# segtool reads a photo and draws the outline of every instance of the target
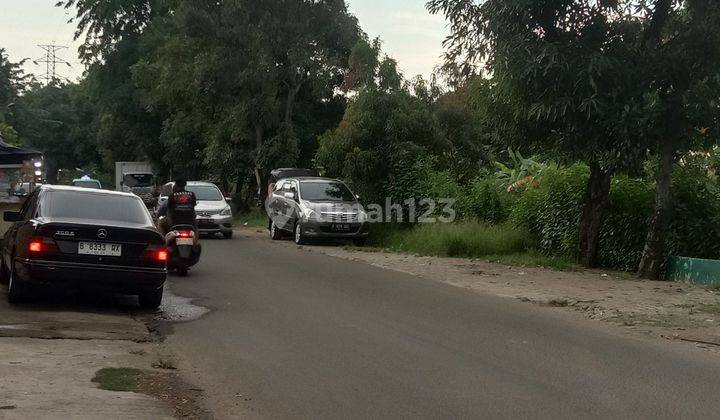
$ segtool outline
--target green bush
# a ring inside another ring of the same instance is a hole
[[[580,217],[587,181],[589,177],[589,170],[586,165],[577,165],[557,169],[550,168],[545,172],[542,182],[539,187],[530,189],[521,196],[512,210],[511,219],[513,223],[526,229],[537,237],[542,251],[572,257],[577,256]]]
[[[674,173],[673,182],[673,195],[674,211],[668,239],[668,254],[699,258],[714,259],[720,258],[720,189],[716,176],[709,176],[706,168],[690,166],[677,168]]]
[[[470,186],[467,190],[459,199],[458,205],[461,216],[491,223],[503,223],[508,219],[510,212],[516,201],[516,195],[508,193],[502,181],[494,178],[478,178],[472,182]]]
[[[545,256],[559,256],[562,260],[577,258],[580,218],[590,169],[584,164],[546,168],[539,186],[530,188],[521,194],[507,193],[503,184],[493,177],[479,178],[466,185],[459,184],[450,172],[436,170],[432,159],[419,157],[413,167],[395,179],[396,197],[402,190],[416,198],[456,198],[455,209],[460,222],[455,224],[422,225],[400,229],[385,228],[382,234],[372,236],[376,246],[425,255],[474,257],[493,255],[527,254],[526,250],[535,248]],[[673,194],[674,212],[668,235],[667,254],[690,257],[720,259],[720,186],[717,176],[708,170],[708,165],[688,161],[675,169],[673,179]],[[609,203],[600,235],[599,261],[601,266],[632,271],[636,269],[642,254],[653,209],[654,197],[654,183],[617,174],[612,180]],[[417,208],[418,215],[425,209]]]
[[[604,266],[631,271],[637,268],[640,260],[647,235],[648,223],[652,212],[654,196],[654,190],[652,185],[643,180],[631,179],[622,175],[613,177],[610,194],[610,203],[606,213],[606,217],[600,235],[600,263]]]
[[[522,195],[512,210],[511,221],[537,236],[542,252],[575,258],[577,254],[580,218],[589,171],[585,165],[574,165],[569,167],[548,170],[539,188],[529,190]],[[690,166],[676,168],[673,179],[673,195],[674,211],[668,237],[668,254],[699,258],[720,259],[720,188],[716,177],[708,173],[706,168]],[[600,262],[602,266],[632,271],[638,266],[646,239],[654,201],[654,184],[644,180],[632,179],[623,175],[616,175],[612,181],[610,199],[600,237]]]

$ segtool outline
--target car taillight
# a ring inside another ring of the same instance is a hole
[[[38,253],[43,251],[43,240],[33,239],[29,244],[28,248],[30,252],[34,253]]]
[[[145,252],[144,255],[145,258],[151,260],[163,263],[166,263],[169,259],[169,252],[166,248],[152,245],[148,247]]]
[[[36,237],[31,239],[28,245],[28,251],[31,253],[40,253],[59,252],[58,246],[55,241],[49,238]]]
[[[194,232],[192,231],[178,231],[178,237],[183,238],[190,238],[194,236]]]

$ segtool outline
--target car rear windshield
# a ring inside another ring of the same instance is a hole
[[[91,181],[76,181],[72,184],[77,187],[93,189],[101,189],[101,186],[99,182]]]
[[[153,174],[126,174],[123,179],[124,181],[124,185],[131,188],[138,187],[148,187],[153,186]]]
[[[41,215],[56,218],[64,218],[84,220],[95,220],[114,221],[126,223],[143,224],[152,223],[147,210],[140,199],[136,197],[89,192],[73,191],[51,191],[45,195],[41,204]]]
[[[344,201],[346,202],[355,201],[355,197],[351,191],[341,182],[332,182],[324,181],[320,182],[314,181],[305,181],[300,183],[301,195],[304,200],[313,201]]]
[[[198,201],[223,201],[224,197],[223,196],[218,188],[214,186],[202,185],[188,185],[186,189],[194,193]]]

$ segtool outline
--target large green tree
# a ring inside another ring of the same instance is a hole
[[[25,90],[32,80],[32,76],[25,74],[21,67],[23,63],[19,63],[11,62],[4,49],[0,47],[0,138],[10,143],[17,144],[20,140],[13,123],[15,114],[14,110],[19,97]]]
[[[320,138],[317,163],[328,175],[345,178],[365,201],[371,203],[385,203],[386,196],[398,203],[415,195],[412,180],[407,177],[415,165],[431,156],[439,156],[451,149],[432,112],[432,95],[424,82],[419,80],[413,85],[404,81],[395,61],[381,55],[379,42],[370,43],[361,40],[354,49],[351,59],[352,67],[344,87],[352,90],[354,94],[338,127],[328,132]],[[445,121],[453,118],[448,116]]]
[[[555,156],[570,161],[580,159],[586,161],[591,169],[580,226],[580,261],[587,266],[597,266],[600,230],[609,199],[610,181],[612,172],[638,163],[645,152],[644,138],[638,134],[643,122],[641,80],[643,65],[636,53],[640,47],[643,11],[630,8],[627,1],[559,0],[555,1],[501,0],[431,0],[427,5],[432,12],[445,14],[451,24],[451,34],[447,41],[447,63],[461,68],[460,75],[470,76],[480,72],[492,79],[494,93],[500,103],[511,107],[510,115],[518,126],[531,126],[535,135],[526,139],[526,146],[545,152],[552,150]]]
[[[252,160],[258,186],[272,167],[297,164],[302,156],[306,164],[314,154],[314,138],[336,124],[345,103],[336,93],[346,71],[350,50],[361,34],[356,21],[348,12],[343,0],[314,1],[278,0],[266,2],[241,1],[231,2],[199,1],[178,3],[172,14],[154,25],[146,36],[146,41],[155,43],[157,48],[133,67],[136,81],[151,108],[164,113],[165,119],[162,141],[176,150],[188,150],[184,161],[197,160],[197,151],[205,158],[199,161],[220,177],[230,175],[240,182],[247,171],[247,163]]]
[[[356,20],[348,11],[344,0],[306,1],[302,0],[238,1],[184,0],[65,0],[60,5],[77,10],[78,36],[85,40],[80,52],[85,61],[92,64],[88,74],[102,103],[98,137],[108,160],[120,158],[123,153],[147,156],[169,171],[183,171],[194,176],[206,174],[220,178],[232,177],[240,184],[248,173],[255,173],[258,185],[273,166],[308,163],[314,154],[317,136],[337,123],[344,108],[344,100],[337,90],[347,70],[349,53],[361,33]]]
[[[641,277],[655,279],[660,277],[665,260],[667,231],[672,217],[671,211],[673,207],[671,192],[673,166],[677,159],[689,150],[698,150],[717,143],[720,111],[720,18],[720,3],[713,0],[657,0],[649,3],[650,16],[643,40],[643,49],[637,53],[645,65],[644,73],[645,107],[647,115],[646,135],[651,141],[658,160],[655,207],[639,271]]]
[[[82,85],[72,84],[42,86],[35,83],[17,102],[17,130],[24,144],[42,151],[45,155],[47,177],[49,182],[54,183],[58,181],[58,173],[59,169],[72,170],[99,162],[99,157],[95,143],[93,122],[95,118],[94,110]]]

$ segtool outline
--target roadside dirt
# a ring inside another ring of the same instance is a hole
[[[99,301],[95,298],[48,298],[34,305],[11,306],[6,303],[5,287],[0,287],[0,398],[0,419],[49,419],[62,418],[85,419],[110,418],[139,419],[211,418],[204,408],[204,392],[184,382],[175,368],[172,353],[162,342],[160,334],[145,324],[155,315],[136,313],[132,302],[109,298]],[[138,392],[117,392],[102,390],[92,380],[100,368],[137,368],[148,373]]]
[[[550,307],[570,309],[581,313],[587,318],[613,323],[631,330],[671,340],[685,341],[700,347],[720,352],[720,291],[690,284],[640,280],[627,273],[593,270],[557,271],[543,268],[510,266],[474,259],[424,257],[371,250],[362,250],[330,244],[326,245],[304,246],[304,250],[366,263],[379,267],[398,271],[435,281],[439,281],[479,293],[486,293]],[[267,236],[267,231],[257,228],[242,230],[244,236],[252,237]],[[290,241],[282,241],[282,246],[297,246]]]

